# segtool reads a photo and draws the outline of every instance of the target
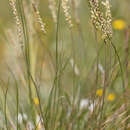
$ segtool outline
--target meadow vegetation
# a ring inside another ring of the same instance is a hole
[[[130,130],[130,14],[130,0],[120,0],[59,0],[1,0],[0,3],[0,57],[0,130]]]

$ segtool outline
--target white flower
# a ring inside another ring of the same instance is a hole
[[[89,103],[89,100],[87,99],[82,99],[80,102],[80,109],[83,109],[87,107]]]
[[[95,106],[94,103],[91,103],[88,108],[91,112],[93,111]]]
[[[72,59],[70,59],[70,63],[72,67],[76,67],[74,69],[75,74],[78,75],[80,74],[79,70],[76,64],[74,64],[74,60]]]
[[[88,108],[91,112],[94,110],[95,105],[96,104],[91,101],[92,100],[86,99],[82,99],[80,102],[80,109]]]
[[[41,121],[41,119],[39,115],[37,115],[36,118],[36,122],[38,125]]]
[[[104,73],[104,69],[102,65],[100,64],[98,64],[98,67],[101,72]]]
[[[34,130],[35,127],[34,127],[33,123],[29,121],[27,124],[28,130]]]
[[[39,115],[36,116],[36,121],[37,125],[40,130],[44,130],[44,127],[43,129],[42,123],[43,121]]]
[[[27,116],[24,112],[23,114],[23,119],[26,121],[28,117]]]
[[[18,115],[18,123],[21,124],[22,124],[23,120],[22,115],[20,112]]]

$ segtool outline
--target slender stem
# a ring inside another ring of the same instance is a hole
[[[94,85],[95,87],[94,86],[93,98],[94,96],[93,101],[94,106],[95,104],[96,92],[98,84],[98,76],[99,68],[98,70],[99,60],[99,50],[98,45],[97,32],[96,28],[93,26],[94,28],[94,34],[96,45],[96,76]],[[93,114],[92,119],[94,115],[94,113],[96,110],[97,109],[93,109],[93,111],[92,116]],[[95,117],[96,119],[96,116]]]
[[[129,39],[129,29],[126,29],[125,34],[125,89],[127,93],[128,86],[128,82],[129,84],[128,79],[129,74],[128,69],[128,64],[129,58],[128,60],[129,56],[129,47],[128,43]],[[126,102],[125,104],[126,112],[127,110],[128,105],[126,100],[124,101]],[[123,129],[127,129],[128,121],[126,121],[125,124],[125,128]],[[129,115],[128,111],[126,115],[128,116]]]
[[[59,61],[58,52],[58,45],[59,35],[58,37],[59,29],[59,22],[60,14],[60,10],[61,0],[59,0],[58,9],[57,20],[56,33],[56,77],[58,74],[58,61],[59,63],[58,59]]]
[[[129,32],[128,28],[125,32],[125,89],[129,88],[128,87],[128,61],[129,49],[128,44],[129,36]]]
[[[36,126],[35,121],[35,116],[34,107],[32,94],[31,83],[31,79],[30,75],[31,71],[30,56],[30,50],[29,39],[27,26],[24,10],[23,5],[23,1],[21,0],[16,0],[18,8],[20,18],[21,18],[23,33],[24,40],[25,52],[24,56],[25,58],[27,75],[27,81],[29,92],[29,97],[31,106],[30,107],[32,114],[33,121]]]
[[[105,57],[104,55],[105,59],[104,71],[105,70],[104,76],[103,89],[103,94],[101,104],[101,109],[100,122],[101,124],[103,113],[104,101],[106,88],[107,74],[107,44],[106,46],[107,43],[105,39],[104,42],[104,51]]]
[[[52,88],[50,93],[49,96],[47,107],[45,114],[46,120],[47,129],[49,129],[49,127],[53,128],[56,119],[57,109],[58,109],[57,102],[56,102],[58,94],[59,94],[58,89],[58,82],[59,66],[59,57],[58,48],[59,32],[59,28],[60,16],[61,0],[58,0],[58,6],[57,17],[56,32],[56,47],[55,45],[56,49],[56,60],[55,58],[56,62],[56,71],[54,80]],[[51,126],[48,124],[48,118],[50,118]],[[52,112],[55,117],[54,118],[52,117],[51,116]]]
[[[122,86],[123,91],[125,91],[125,87],[124,76],[123,70],[120,58],[116,48],[112,41],[110,41],[111,44],[113,49],[114,49],[116,55],[118,59],[119,64],[121,72]]]
[[[72,64],[73,72],[73,106],[74,104],[76,91],[75,82],[75,77],[76,79],[75,74],[75,59],[76,61],[75,56],[75,46],[73,36],[72,30],[71,29],[71,34],[72,48],[72,56],[73,60],[72,58],[73,62]]]
[[[17,114],[16,113],[17,117],[17,130],[19,129],[18,117],[19,109],[19,91],[18,86],[16,81],[15,80],[16,84],[16,102]]]
[[[16,87],[16,126],[17,124],[16,129],[19,130],[18,118],[19,108],[19,90],[17,80],[14,74],[10,68],[8,67],[10,66],[7,66],[9,71],[12,75],[14,79]]]
[[[6,129],[8,130],[8,126],[7,117],[7,104],[6,106],[7,102],[7,98],[8,88],[8,84],[6,89],[5,96],[5,104],[4,108],[5,112],[5,117]]]
[[[59,51],[58,53],[59,46],[58,41],[59,43],[59,31],[60,17],[61,4],[61,0],[58,0],[58,6],[57,19],[56,34],[56,76],[55,74],[56,78],[56,81],[54,87],[55,85],[54,94],[54,109],[55,107],[54,111],[55,109],[54,114],[55,114],[54,116],[54,124],[55,122],[56,122],[56,118],[58,110],[58,104],[57,99],[59,95],[59,75],[58,77],[59,71]],[[54,129],[55,127],[55,123],[54,125]]]
[[[98,84],[98,74],[99,68],[98,70],[99,60],[99,55],[98,46],[97,33],[96,28],[94,26],[94,31],[96,44],[96,72],[95,85],[95,89],[94,94],[95,95],[96,91]],[[94,99],[95,99],[95,97],[94,95]]]

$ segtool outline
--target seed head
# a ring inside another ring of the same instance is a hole
[[[9,0],[9,3],[11,8],[16,22],[18,35],[19,41],[22,48],[23,46],[23,33],[21,21],[18,14],[16,6],[16,1],[14,0]]]
[[[34,3],[32,4],[35,14],[36,14],[37,22],[40,24],[41,30],[45,35],[46,33],[45,26],[45,22],[44,24],[40,15],[40,13],[36,5]]]
[[[101,31],[102,33],[102,37],[105,41],[106,40],[110,38],[112,38],[112,28],[111,24],[112,20],[110,8],[110,5],[109,0],[106,0],[106,2],[102,2],[102,4],[105,9],[105,16],[104,14],[101,10],[99,5],[99,1],[97,0],[88,0],[89,5],[90,9],[91,20],[96,29]]]
[[[73,24],[72,25],[72,20],[69,10],[70,12],[69,0],[62,0],[62,6],[65,17],[66,20],[69,25],[70,28],[72,28]]]

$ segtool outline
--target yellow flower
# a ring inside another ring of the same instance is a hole
[[[36,96],[34,99],[34,101],[35,105],[39,105],[39,100]]]
[[[103,89],[98,89],[96,92],[97,97],[98,96],[102,96],[103,93]]]
[[[126,24],[124,20],[118,19],[114,21],[113,21],[112,25],[114,29],[119,30],[123,30],[126,26]]]
[[[107,98],[108,101],[113,101],[115,99],[115,95],[112,93],[110,93]]]

